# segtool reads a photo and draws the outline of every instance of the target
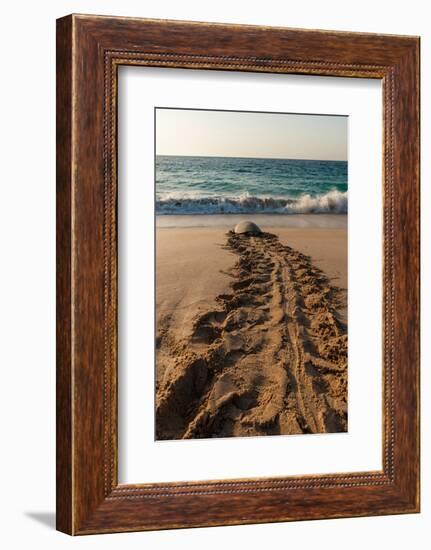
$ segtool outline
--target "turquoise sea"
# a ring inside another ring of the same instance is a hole
[[[160,156],[156,156],[156,215],[259,214],[309,214],[324,213],[347,214],[348,164],[344,161],[216,157]]]

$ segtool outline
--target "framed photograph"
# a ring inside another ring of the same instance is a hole
[[[419,512],[419,37],[76,15],[57,20],[57,529],[72,535],[99,533]]]

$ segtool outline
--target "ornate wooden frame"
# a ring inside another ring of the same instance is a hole
[[[57,20],[57,526],[70,535],[109,532],[419,512],[419,38],[414,37],[123,18],[73,15]],[[117,478],[117,342],[116,159],[116,113],[117,67],[126,64],[201,69],[377,78],[383,81],[384,123],[384,305],[383,309],[384,383],[383,470],[357,473],[199,482],[119,485]]]

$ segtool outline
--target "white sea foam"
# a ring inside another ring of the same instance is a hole
[[[346,214],[348,209],[348,193],[335,190],[333,190],[323,195],[314,197],[307,194],[301,197],[291,205],[285,207],[292,212],[289,213],[298,213],[302,214],[313,213],[329,213]]]
[[[235,196],[205,196],[197,194],[169,194],[157,197],[156,204],[156,215],[163,215],[182,214],[186,215],[197,214],[236,214],[245,213],[256,214],[260,213],[271,214],[294,214],[325,213],[346,214],[348,207],[348,193],[334,190],[319,196],[313,196],[306,194],[296,198],[253,196],[246,194]]]

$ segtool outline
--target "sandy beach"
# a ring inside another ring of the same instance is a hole
[[[290,216],[252,216],[264,232],[261,237],[237,236],[229,233],[241,216],[158,217],[156,237],[156,265],[157,439],[335,432],[347,430],[347,312],[346,308],[347,274],[347,217],[343,215]]]

